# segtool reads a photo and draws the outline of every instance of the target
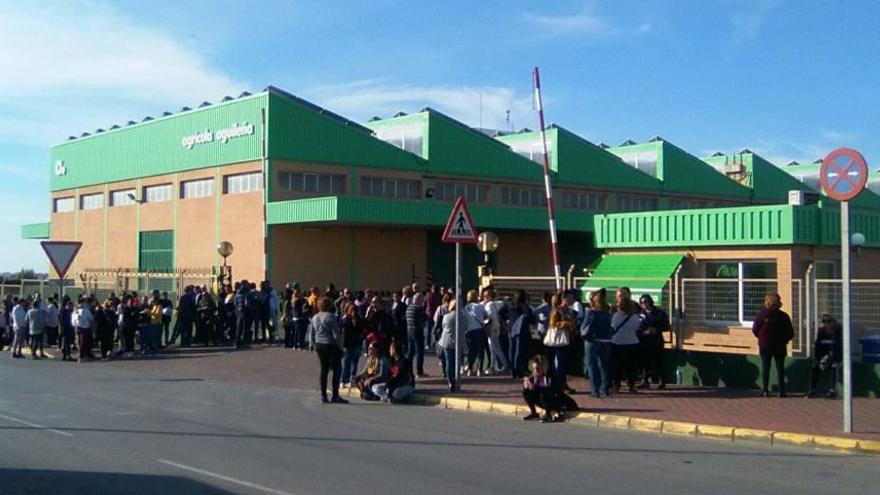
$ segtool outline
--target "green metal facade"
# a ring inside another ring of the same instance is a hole
[[[43,223],[28,224],[21,226],[21,237],[24,239],[49,239],[51,235],[51,225],[48,221]]]
[[[174,231],[170,230],[165,230],[161,231],[148,231],[139,233],[139,247],[138,266],[141,271],[148,271],[163,272],[172,270],[174,267]]]
[[[646,213],[598,215],[594,217],[597,248],[618,248],[724,246],[775,245],[830,245],[839,244],[839,210],[812,206],[769,205],[748,207],[650,212]],[[866,246],[880,246],[880,213],[858,212],[853,215],[852,226],[853,231],[863,232],[867,239]]]
[[[173,173],[220,165],[261,159],[262,111],[266,105],[266,93],[189,111],[61,143],[51,148],[50,179],[50,190],[55,191],[105,183]],[[230,138],[225,143],[218,139],[188,147],[182,143],[185,138],[207,131],[215,133],[236,126],[254,125],[253,134]],[[62,176],[56,173],[56,165],[60,160],[65,172]]]
[[[361,223],[374,223],[405,226],[427,226],[441,228],[446,225],[452,205],[434,201],[399,201],[382,199],[339,196],[298,200],[271,202],[267,208],[267,218],[270,225],[322,222]],[[509,208],[473,205],[468,207],[474,220],[480,229],[497,228],[531,230],[547,230],[546,212],[541,209],[520,209],[514,216]],[[592,230],[592,216],[581,212],[561,211],[557,215],[557,225],[560,231],[588,232]]]

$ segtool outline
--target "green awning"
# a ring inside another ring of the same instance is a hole
[[[622,286],[630,288],[635,299],[644,294],[650,294],[659,303],[663,298],[663,290],[684,258],[684,254],[605,254],[590,277],[581,288],[585,297],[592,291],[605,287],[610,293]]]

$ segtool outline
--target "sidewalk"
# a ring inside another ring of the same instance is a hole
[[[621,393],[610,398],[594,399],[586,392],[589,388],[584,378],[574,378],[569,383],[579,392],[572,397],[588,412],[723,426],[852,438],[880,442],[880,399],[858,398],[854,401],[854,434],[842,434],[842,401],[821,398],[809,399],[793,395],[786,399],[758,397],[757,391],[739,391],[720,389],[671,386],[665,390],[641,390],[636,394]],[[107,366],[168,375],[180,378],[194,378],[305,389],[317,389],[318,359],[312,352],[297,352],[277,347],[255,347],[249,350],[232,352],[227,348],[198,348],[188,349],[172,348],[155,358],[88,363],[84,365]],[[426,358],[426,371],[432,376],[417,382],[417,393],[440,397],[446,396],[513,404],[521,404],[521,381],[502,376],[464,378],[462,392],[450,394],[434,357]]]

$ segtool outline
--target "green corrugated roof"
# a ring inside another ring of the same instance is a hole
[[[638,298],[641,294],[650,293],[658,302],[664,287],[682,261],[684,254],[608,254],[604,255],[588,280],[582,286],[582,291],[593,291],[601,288],[614,289],[625,286],[631,289],[634,297]]]
[[[624,162],[617,156],[597,146],[583,138],[561,127],[553,125],[546,132],[552,161],[551,166],[556,172],[555,181],[559,186],[564,184],[623,189],[629,191],[633,189],[662,193],[663,183],[656,178],[632,167]],[[507,144],[540,138],[540,132],[532,131],[496,137],[499,141]]]

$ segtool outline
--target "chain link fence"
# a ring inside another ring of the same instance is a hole
[[[852,353],[860,357],[861,353],[860,339],[873,335],[880,335],[880,280],[855,279],[850,282],[850,312]],[[828,314],[840,322],[842,321],[842,279],[816,279],[814,285],[815,329],[821,320],[821,315]]]

